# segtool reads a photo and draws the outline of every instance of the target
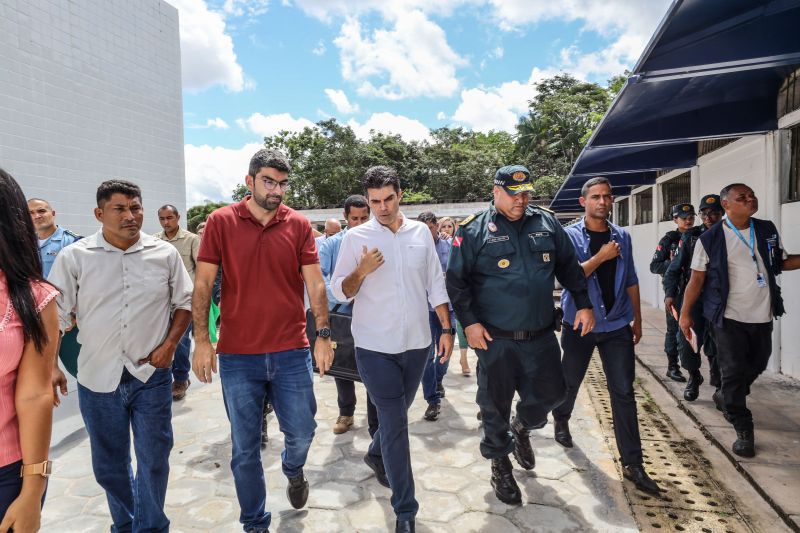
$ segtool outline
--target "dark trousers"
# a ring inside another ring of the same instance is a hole
[[[381,456],[392,491],[391,504],[398,520],[409,520],[415,517],[419,507],[415,497],[415,488],[410,458],[407,412],[419,387],[430,347],[408,351],[397,354],[388,354],[356,347],[356,359],[359,372],[377,409],[379,428],[373,437],[368,453],[374,456]]]
[[[335,382],[337,390],[337,401],[339,409],[339,415],[353,417],[357,401],[355,390],[355,382],[353,381],[340,378],[335,378]],[[372,438],[379,426],[376,408],[367,391],[367,416],[369,433]]]
[[[715,387],[719,387],[720,383],[718,365],[716,359],[716,346],[713,339],[713,335],[707,321],[702,313],[702,306],[699,301],[692,310],[693,328],[698,337],[698,352],[694,352],[690,344],[680,330],[675,333],[678,345],[678,351],[682,367],[691,373],[698,371],[701,367],[702,361],[700,354],[700,349],[704,352],[708,360],[709,366],[710,384]],[[682,306],[682,295],[676,302],[676,307],[680,310]]]
[[[561,342],[564,353],[562,362],[567,386],[567,399],[553,411],[554,419],[565,421],[570,418],[579,389],[584,377],[594,349],[598,349],[607,381],[610,398],[615,437],[623,466],[642,464],[642,453],[633,385],[634,380],[635,358],[631,327],[627,326],[610,332],[590,333],[583,337],[569,325],[565,325],[562,332]]]
[[[190,361],[191,350],[192,324],[191,322],[182,336],[176,349],[174,355],[172,367],[173,379],[177,382],[187,381],[189,378],[189,373],[191,369],[191,359]]]
[[[23,462],[20,460],[0,468],[0,521],[1,523],[10,505],[20,494],[22,487],[22,479],[19,474]],[[45,489],[45,493],[42,497],[42,505],[44,504],[46,493]]]
[[[678,323],[672,315],[671,310],[667,309],[666,312],[666,328],[664,348],[668,361],[668,368],[678,367],[679,353],[679,345],[678,336],[680,332]]]
[[[752,414],[746,404],[746,398],[754,381],[765,370],[772,351],[772,322],[762,323],[744,323],[725,318],[722,327],[714,327],[714,333],[718,348],[717,358],[721,375],[721,393],[727,417],[737,431],[753,430]]]
[[[512,403],[515,392],[519,394],[519,400],[516,405],[516,415],[525,429],[537,429],[546,425],[548,413],[564,399],[565,386],[558,345],[555,334],[551,332],[531,341],[517,341],[505,339],[498,339],[488,342],[488,350],[476,350],[478,358],[477,373],[478,389],[476,399],[480,409],[483,425],[483,435],[480,445],[481,454],[488,459],[505,457],[513,450],[514,444],[509,425]]]
[[[435,311],[429,311],[429,322],[431,330],[432,340],[431,353],[426,365],[422,381],[424,399],[429,403],[441,404],[441,395],[438,389],[441,384],[449,366],[450,358],[444,363],[439,362],[440,357],[438,356],[439,342],[443,328]],[[455,324],[455,315],[451,310],[450,315],[451,324]]]
[[[116,391],[98,394],[79,384],[78,393],[80,410],[89,437],[92,467],[96,481],[105,490],[112,520],[111,533],[168,532],[170,523],[164,512],[164,508],[169,472],[169,457],[173,444],[172,419],[171,370],[167,368],[157,370],[144,384],[125,370]],[[133,475],[131,452],[131,431],[136,458],[136,476]]]

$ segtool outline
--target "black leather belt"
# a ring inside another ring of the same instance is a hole
[[[511,331],[501,330],[490,327],[486,328],[492,338],[501,339],[505,339],[517,341],[531,341],[548,334],[552,333],[554,330],[552,325],[545,328],[535,331],[524,330],[520,331]]]

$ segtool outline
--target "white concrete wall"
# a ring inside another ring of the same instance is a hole
[[[800,271],[785,272],[781,277],[782,292],[787,314],[776,323],[780,326],[780,347],[781,351],[780,366],[780,372],[800,379]],[[800,253],[800,201],[783,205],[780,220],[782,228],[781,236],[785,249],[790,253]]]
[[[26,195],[49,199],[57,213],[57,223],[86,235],[98,227],[92,213],[97,185],[108,178],[123,178],[137,183],[142,189],[146,211],[145,231],[159,230],[155,209],[165,203],[173,203],[184,213],[185,207],[180,48],[177,10],[162,0],[0,0],[0,165],[19,181]]]

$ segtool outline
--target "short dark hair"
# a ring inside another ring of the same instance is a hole
[[[396,170],[387,166],[380,165],[368,168],[363,177],[363,183],[365,190],[372,189],[380,189],[387,186],[392,186],[397,194],[400,190],[400,180]]]
[[[344,210],[345,216],[349,215],[351,208],[362,208],[366,207],[369,213],[369,205],[367,199],[362,195],[351,195],[345,200],[344,205]]]
[[[173,214],[177,216],[179,216],[179,212],[175,206],[171,204],[166,204],[162,206],[158,209],[159,213],[161,210],[168,209],[172,210]]]
[[[424,223],[432,223],[437,224],[437,218],[435,214],[429,210],[418,215],[417,220]]]
[[[584,183],[581,189],[581,197],[586,198],[587,195],[590,188],[594,186],[603,184],[607,185],[613,191],[610,181],[606,178],[601,176],[599,176],[590,179]]]
[[[98,187],[96,195],[97,207],[102,208],[105,203],[110,200],[113,194],[120,193],[129,198],[137,198],[141,201],[142,197],[140,188],[135,183],[123,180],[114,179],[105,181]]]
[[[291,166],[286,156],[281,151],[273,149],[261,149],[252,156],[249,165],[248,174],[254,178],[261,168],[274,168],[280,171],[287,173],[291,171]]]
[[[743,183],[732,183],[722,188],[719,194],[721,200],[727,200],[727,196],[731,189],[738,187],[745,187],[751,190],[753,189],[751,187]]]

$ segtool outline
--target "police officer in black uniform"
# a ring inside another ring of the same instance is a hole
[[[561,323],[553,302],[554,277],[575,295],[579,311],[573,327],[582,326],[582,334],[588,333],[595,326],[586,281],[571,243],[553,214],[544,208],[527,205],[532,187],[529,171],[523,166],[504,166],[496,172],[493,187],[494,202],[485,210],[470,216],[461,223],[454,238],[446,278],[448,293],[458,320],[463,324],[469,345],[477,352],[478,403],[483,421],[484,434],[480,446],[481,454],[492,462],[491,483],[498,498],[507,504],[521,503],[521,493],[512,473],[512,466],[508,456],[512,451],[519,465],[528,470],[534,468],[535,460],[528,431],[545,426],[548,412],[563,401],[565,390],[560,351],[554,330]],[[515,418],[509,423],[514,393],[519,394]]]
[[[671,211],[672,218],[677,226],[676,230],[668,231],[660,240],[650,264],[650,271],[654,274],[664,275],[677,253],[679,243],[683,234],[694,226],[695,216],[694,207],[690,204],[673,205]],[[678,338],[678,324],[672,313],[671,308],[666,307],[666,319],[665,350],[668,360],[667,377],[678,382],[686,382],[686,378],[681,373],[679,363]]]
[[[672,315],[672,308],[679,312],[682,304],[683,294],[691,275],[691,261],[695,245],[700,235],[719,221],[723,214],[719,195],[709,194],[702,198],[699,207],[700,216],[703,223],[690,229],[682,235],[675,257],[670,263],[663,277],[663,283],[665,294],[665,305],[668,316]],[[699,388],[704,380],[700,373],[701,361],[699,349],[703,349],[709,362],[710,384],[718,390],[721,382],[716,357],[716,344],[713,338],[713,328],[708,327],[702,315],[702,304],[693,308],[694,314],[695,331],[702,342],[698,344],[698,352],[694,351],[682,333],[677,332],[678,349],[681,365],[689,374],[689,380],[684,391],[684,398],[688,401],[695,401],[699,394]]]

